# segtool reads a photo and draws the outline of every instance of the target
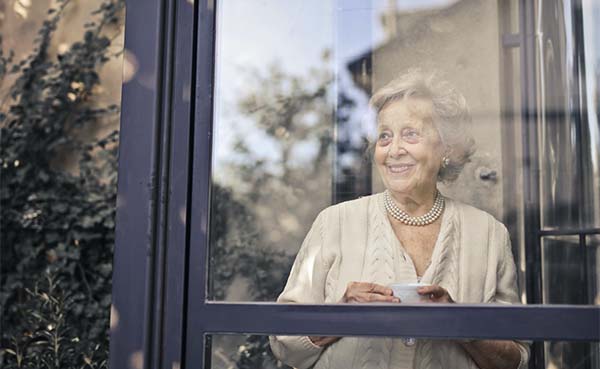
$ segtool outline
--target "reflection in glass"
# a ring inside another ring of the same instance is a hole
[[[600,180],[600,122],[599,118],[600,108],[598,101],[600,93],[600,3],[592,0],[582,0],[583,31],[585,54],[585,99],[586,112],[582,135],[583,146],[582,155],[582,170],[584,174],[586,201],[582,204],[583,222],[585,227],[600,227]]]
[[[578,13],[569,2],[540,2],[537,17],[540,67],[537,84],[540,106],[538,125],[539,148],[533,154],[522,149],[520,114],[519,92],[528,79],[518,72],[522,48],[506,49],[500,42],[507,33],[519,32],[515,21],[506,33],[501,25],[503,19],[515,20],[517,7],[482,0],[444,1],[332,0],[328,1],[230,0],[219,3],[217,18],[213,151],[210,226],[210,299],[234,301],[273,301],[280,294],[298,250],[319,212],[330,205],[381,191],[386,187],[377,174],[377,160],[368,154],[377,137],[375,122],[367,103],[374,92],[408,69],[417,66],[436,71],[464,94],[471,108],[474,123],[469,131],[479,145],[456,182],[439,185],[443,194],[484,210],[505,223],[513,235],[521,235],[525,244],[532,229],[521,229],[528,216],[521,184],[539,175],[539,204],[526,204],[540,209],[542,229],[600,227],[600,165],[597,151],[600,146],[597,115],[598,48],[593,42],[600,6],[584,0],[582,5],[593,10],[585,14],[583,25],[574,18]],[[598,304],[598,236],[577,236],[546,236],[542,240],[542,260],[531,260],[530,265],[542,263],[542,279],[543,303]],[[214,336],[212,364],[218,368],[274,368],[283,366],[271,354],[266,336]],[[555,342],[546,344],[546,368],[574,368],[597,359],[598,347],[583,343]],[[540,164],[540,173],[521,173],[521,163],[532,159]],[[511,100],[512,117],[503,116],[503,100]],[[398,245],[391,252],[399,258],[403,249]],[[508,83],[500,70],[514,77]],[[375,273],[383,273],[383,268],[372,267]],[[326,302],[339,302],[337,295]]]
[[[587,256],[589,275],[588,295],[590,296],[590,304],[600,305],[600,235],[589,235],[586,239]]]
[[[549,229],[561,228],[596,227],[600,226],[600,193],[599,189],[600,167],[598,149],[600,142],[597,114],[597,75],[596,68],[598,57],[594,41],[593,28],[598,26],[594,19],[598,13],[598,5],[587,4],[591,14],[583,15],[580,8],[570,2],[558,7],[555,2],[540,2],[540,11],[538,20],[540,70],[539,91],[541,106],[539,126],[541,135],[540,150],[542,226]],[[579,21],[580,17],[584,17],[584,22]]]
[[[596,343],[561,341],[556,341],[552,342],[546,342],[544,346],[545,347],[546,369],[574,369],[583,368],[596,369],[600,368],[600,345]]]
[[[273,369],[290,368],[277,359],[273,354],[268,344],[268,337],[259,335],[217,335],[210,336],[211,369]],[[534,341],[544,344],[546,350],[545,369],[578,369],[582,368],[599,369],[600,348],[598,343],[563,341]],[[351,336],[343,339],[356,339]],[[580,348],[587,348],[585,352]],[[543,367],[535,369],[543,369]]]
[[[517,99],[525,79],[518,75],[520,49],[502,49],[501,35],[518,32],[516,7],[478,0],[409,2],[380,0],[367,2],[355,0],[317,1],[251,1],[231,0],[218,6],[216,46],[211,224],[210,298],[219,300],[274,301],[286,280],[290,265],[318,212],[330,205],[384,190],[368,149],[375,132],[367,101],[376,90],[414,65],[437,71],[466,96],[474,119],[470,132],[477,143],[477,150],[455,183],[439,184],[443,194],[486,211],[507,225],[515,243],[524,243],[529,230],[521,228],[526,221],[522,183],[540,174],[540,203],[543,227],[555,229],[598,226],[598,137],[595,103],[596,78],[593,28],[599,6],[584,0],[583,5],[593,10],[585,16],[583,27],[572,19],[578,13],[567,5],[558,8],[544,1],[536,20],[542,32],[540,87],[539,151],[532,154],[542,167],[540,173],[521,173],[521,160],[527,161],[520,149],[521,125],[502,116],[502,100]],[[522,106],[510,103],[515,122]],[[574,275],[580,270],[574,258],[568,265]],[[511,82],[503,81],[505,70],[513,68]],[[584,97],[588,103],[587,118],[579,106]],[[585,75],[579,58],[585,45]],[[514,253],[520,259],[530,244]],[[548,275],[567,272],[555,266]],[[549,252],[548,266],[555,259]]]
[[[318,211],[331,203],[331,165],[334,101],[332,97],[332,73],[330,62],[332,47],[332,3],[327,1],[264,1],[260,3],[244,1],[224,1],[217,9],[216,94],[214,112],[213,170],[211,201],[211,298],[230,300],[274,300],[285,277],[293,254],[301,243],[306,228]]]
[[[579,81],[576,77],[572,54],[581,51],[573,45],[566,43],[565,39],[572,39],[575,26],[570,20],[569,8],[556,6],[551,2],[542,2],[538,26],[542,31],[539,54],[543,61],[540,67],[541,76],[540,80],[541,112],[540,128],[541,134],[540,153],[542,215],[542,223],[544,227],[577,227],[579,223],[579,200],[581,176],[577,153],[579,143],[577,139],[581,113],[576,96]]]
[[[211,356],[210,362],[211,366],[206,368],[219,369],[292,369],[284,364],[275,357],[270,349],[268,336],[260,335],[248,335],[240,334],[238,335],[215,335],[209,336],[211,348],[210,352]]]
[[[486,210],[501,220],[515,209],[503,209],[503,182],[498,180],[502,166],[500,100],[499,91],[498,8],[485,1],[472,1],[469,7],[450,1],[404,2],[379,0],[366,4],[361,1],[283,1],[265,1],[259,8],[250,2],[227,1],[218,8],[216,58],[211,225],[211,298],[231,300],[273,300],[277,294],[276,279],[281,287],[289,266],[316,214],[328,205],[381,191],[383,187],[368,155],[368,138],[375,134],[367,103],[374,90],[409,68],[419,66],[438,71],[466,94],[475,120],[471,133],[480,146],[455,183],[440,185],[444,194]]]
[[[211,369],[246,369],[263,368],[267,369],[284,368],[290,368],[275,358],[268,344],[268,337],[257,335],[241,335],[210,335],[211,355]],[[548,347],[545,368],[550,369],[574,369],[581,368],[598,369],[598,343],[578,343],[567,341],[539,341]],[[588,352],[573,360],[572,351],[573,345],[585,346],[591,348]],[[356,339],[351,336],[343,339]]]
[[[594,285],[598,270],[597,264],[593,265],[597,247],[589,244],[585,247],[578,236],[547,236],[542,239],[543,279],[543,302],[550,304],[594,304],[595,294],[591,294]]]

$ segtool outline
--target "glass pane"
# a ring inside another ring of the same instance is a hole
[[[583,244],[578,236],[563,236],[561,237],[544,237],[542,242],[544,303],[557,304],[596,304],[598,269],[596,261],[598,247],[597,238],[588,237],[587,246]]]
[[[458,302],[542,302],[529,299],[525,287],[545,286],[546,302],[590,303],[589,297],[554,297],[549,279],[579,276],[588,257],[566,247],[545,247],[543,260],[525,260],[526,255],[537,257],[538,227],[531,215],[541,213],[541,227],[561,230],[594,225],[597,210],[595,141],[593,120],[583,118],[581,88],[596,88],[579,72],[584,65],[572,64],[594,32],[581,32],[581,9],[568,5],[560,7],[540,3],[541,18],[520,13],[520,2],[458,1],[427,0],[421,2],[337,0],[321,1],[231,0],[217,6],[213,148],[211,190],[209,299],[232,301],[275,301],[283,291],[296,259],[299,278],[310,284],[321,283],[330,290],[311,291],[320,297],[307,301],[293,297],[293,302],[340,302],[350,281],[383,285],[420,282],[442,286]],[[544,67],[533,80],[524,65],[518,26],[523,15],[546,31],[543,53]],[[460,274],[477,275],[476,267],[490,255],[507,286],[495,286],[495,295],[460,289]],[[491,252],[461,266],[452,255],[462,240],[493,234],[484,242]],[[535,133],[539,146],[531,146],[524,134],[529,113],[536,114]],[[336,254],[300,248],[322,238],[322,243],[347,250]],[[539,91],[540,112],[531,112],[522,102],[530,90]],[[477,219],[491,219],[486,225],[478,225],[463,217],[467,204],[481,211]],[[346,207],[353,214],[336,227],[328,214]],[[446,200],[443,210],[435,211],[436,188]],[[546,265],[543,273],[528,275],[527,266]],[[384,222],[376,222],[373,209],[381,205]],[[406,219],[433,223],[415,229]],[[453,260],[454,275],[446,274],[446,260]],[[540,171],[526,170],[532,160],[540,164]],[[399,216],[390,203],[413,217]],[[565,44],[565,35],[572,35],[578,42]],[[524,190],[524,184],[539,182],[539,187]],[[503,227],[494,218],[505,225],[513,245],[509,244]],[[392,194],[386,208],[384,191]],[[562,251],[573,259],[559,259]],[[300,266],[307,257],[313,262]],[[412,143],[409,134],[419,138]]]
[[[538,25],[543,31],[542,50],[538,52],[543,59],[543,65],[540,69],[542,74],[540,82],[542,99],[540,127],[541,134],[540,151],[542,222],[544,226],[549,228],[562,226],[573,228],[579,225],[578,207],[581,181],[581,170],[579,166],[577,153],[579,141],[574,138],[577,137],[580,120],[578,101],[575,101],[579,80],[574,79],[576,71],[572,54],[580,51],[571,44],[567,44],[563,37],[573,38],[574,28],[579,25],[571,23],[571,15],[568,8],[560,7],[550,2],[543,2],[540,9],[542,13]]]
[[[333,142],[335,101],[332,81],[333,3],[326,1],[224,1],[219,4],[217,20],[215,123],[211,221],[211,269],[213,278],[211,296],[217,299],[238,300],[275,300],[293,256],[302,242],[307,228],[319,211],[331,203]]]
[[[587,227],[598,227],[600,223],[599,174],[600,176],[598,150],[600,139],[596,107],[598,50],[597,44],[598,4],[587,1],[583,13],[573,5],[556,6],[556,2],[540,2],[539,32],[542,38],[539,42],[539,56],[542,60],[540,71],[539,93],[541,98],[540,137],[540,151],[542,223],[547,229]]]
[[[600,181],[600,126],[599,119],[600,109],[597,98],[600,90],[598,77],[600,73],[600,27],[600,5],[597,1],[589,0],[583,0],[582,6],[585,58],[585,104],[587,110],[583,120],[584,122],[582,136],[582,169],[585,195],[586,201],[582,203],[583,226],[590,227],[600,227]]]
[[[544,342],[545,360],[547,369],[570,368],[574,369],[579,368],[584,368],[595,369],[600,368],[600,345],[597,343],[560,341]]]
[[[589,272],[588,283],[588,288],[591,304],[600,305],[600,235],[591,235],[587,237],[586,242],[588,263],[587,266]]]
[[[481,341],[469,342],[454,340],[423,340],[411,338],[398,338],[344,337],[331,344],[326,344],[327,349],[317,358],[315,354],[316,367],[320,367],[326,362],[331,367],[353,368],[365,364],[364,368],[381,367],[408,369],[420,367],[418,363],[425,359],[438,360],[444,363],[443,367],[448,369],[472,367],[474,361],[464,348],[479,345]],[[275,355],[270,345],[268,336],[235,334],[237,335],[210,335],[209,341],[211,357],[210,356],[211,369],[260,369],[291,368],[292,363],[288,361],[292,353],[302,356],[301,347],[282,353],[278,352],[275,343]],[[600,349],[598,343],[561,341],[541,341],[516,343],[508,340],[497,340],[492,342],[488,340],[483,344],[494,347],[509,347],[510,359],[520,360],[520,346],[523,350],[523,359],[528,361],[532,369],[576,369],[581,368],[600,369]],[[544,357],[537,357],[533,348],[538,345],[543,348]],[[370,350],[362,355],[362,346],[370,346]],[[351,345],[356,350],[343,352],[347,345]],[[432,352],[426,350],[427,346],[435,348]],[[377,352],[374,347],[381,349]]]

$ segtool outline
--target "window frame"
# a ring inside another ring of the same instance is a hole
[[[390,336],[441,338],[480,338],[546,340],[600,341],[600,308],[596,306],[550,305],[534,305],[512,306],[451,304],[388,306],[274,304],[270,303],[232,303],[207,301],[209,219],[212,137],[216,0],[127,0],[125,48],[138,57],[140,68],[134,79],[123,85],[116,239],[113,282],[113,306],[110,355],[110,365],[114,368],[138,367],[134,362],[136,357],[142,357],[143,368],[181,368],[210,367],[210,334],[252,334]],[[522,63],[527,85],[534,86],[535,70],[531,63]],[[525,31],[518,39],[522,46],[533,43],[533,33]],[[523,112],[523,124],[529,128],[535,120],[535,112]],[[520,0],[520,11],[533,14],[533,2]],[[522,97],[535,104],[535,91],[525,90]],[[535,60],[531,49],[523,47],[523,60]],[[526,16],[522,16],[522,30],[531,30]],[[527,140],[534,140],[527,131]]]

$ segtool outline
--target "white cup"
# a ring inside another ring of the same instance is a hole
[[[418,294],[417,289],[420,287],[430,286],[430,284],[418,283],[394,283],[389,285],[389,288],[391,288],[394,296],[399,298],[402,303],[415,303],[424,302],[428,301],[427,296],[423,296]]]

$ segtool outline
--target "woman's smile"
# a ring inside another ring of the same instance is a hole
[[[411,169],[415,166],[414,164],[410,164],[406,163],[408,164],[387,164],[388,171],[393,174],[400,175],[404,175],[409,173]]]

